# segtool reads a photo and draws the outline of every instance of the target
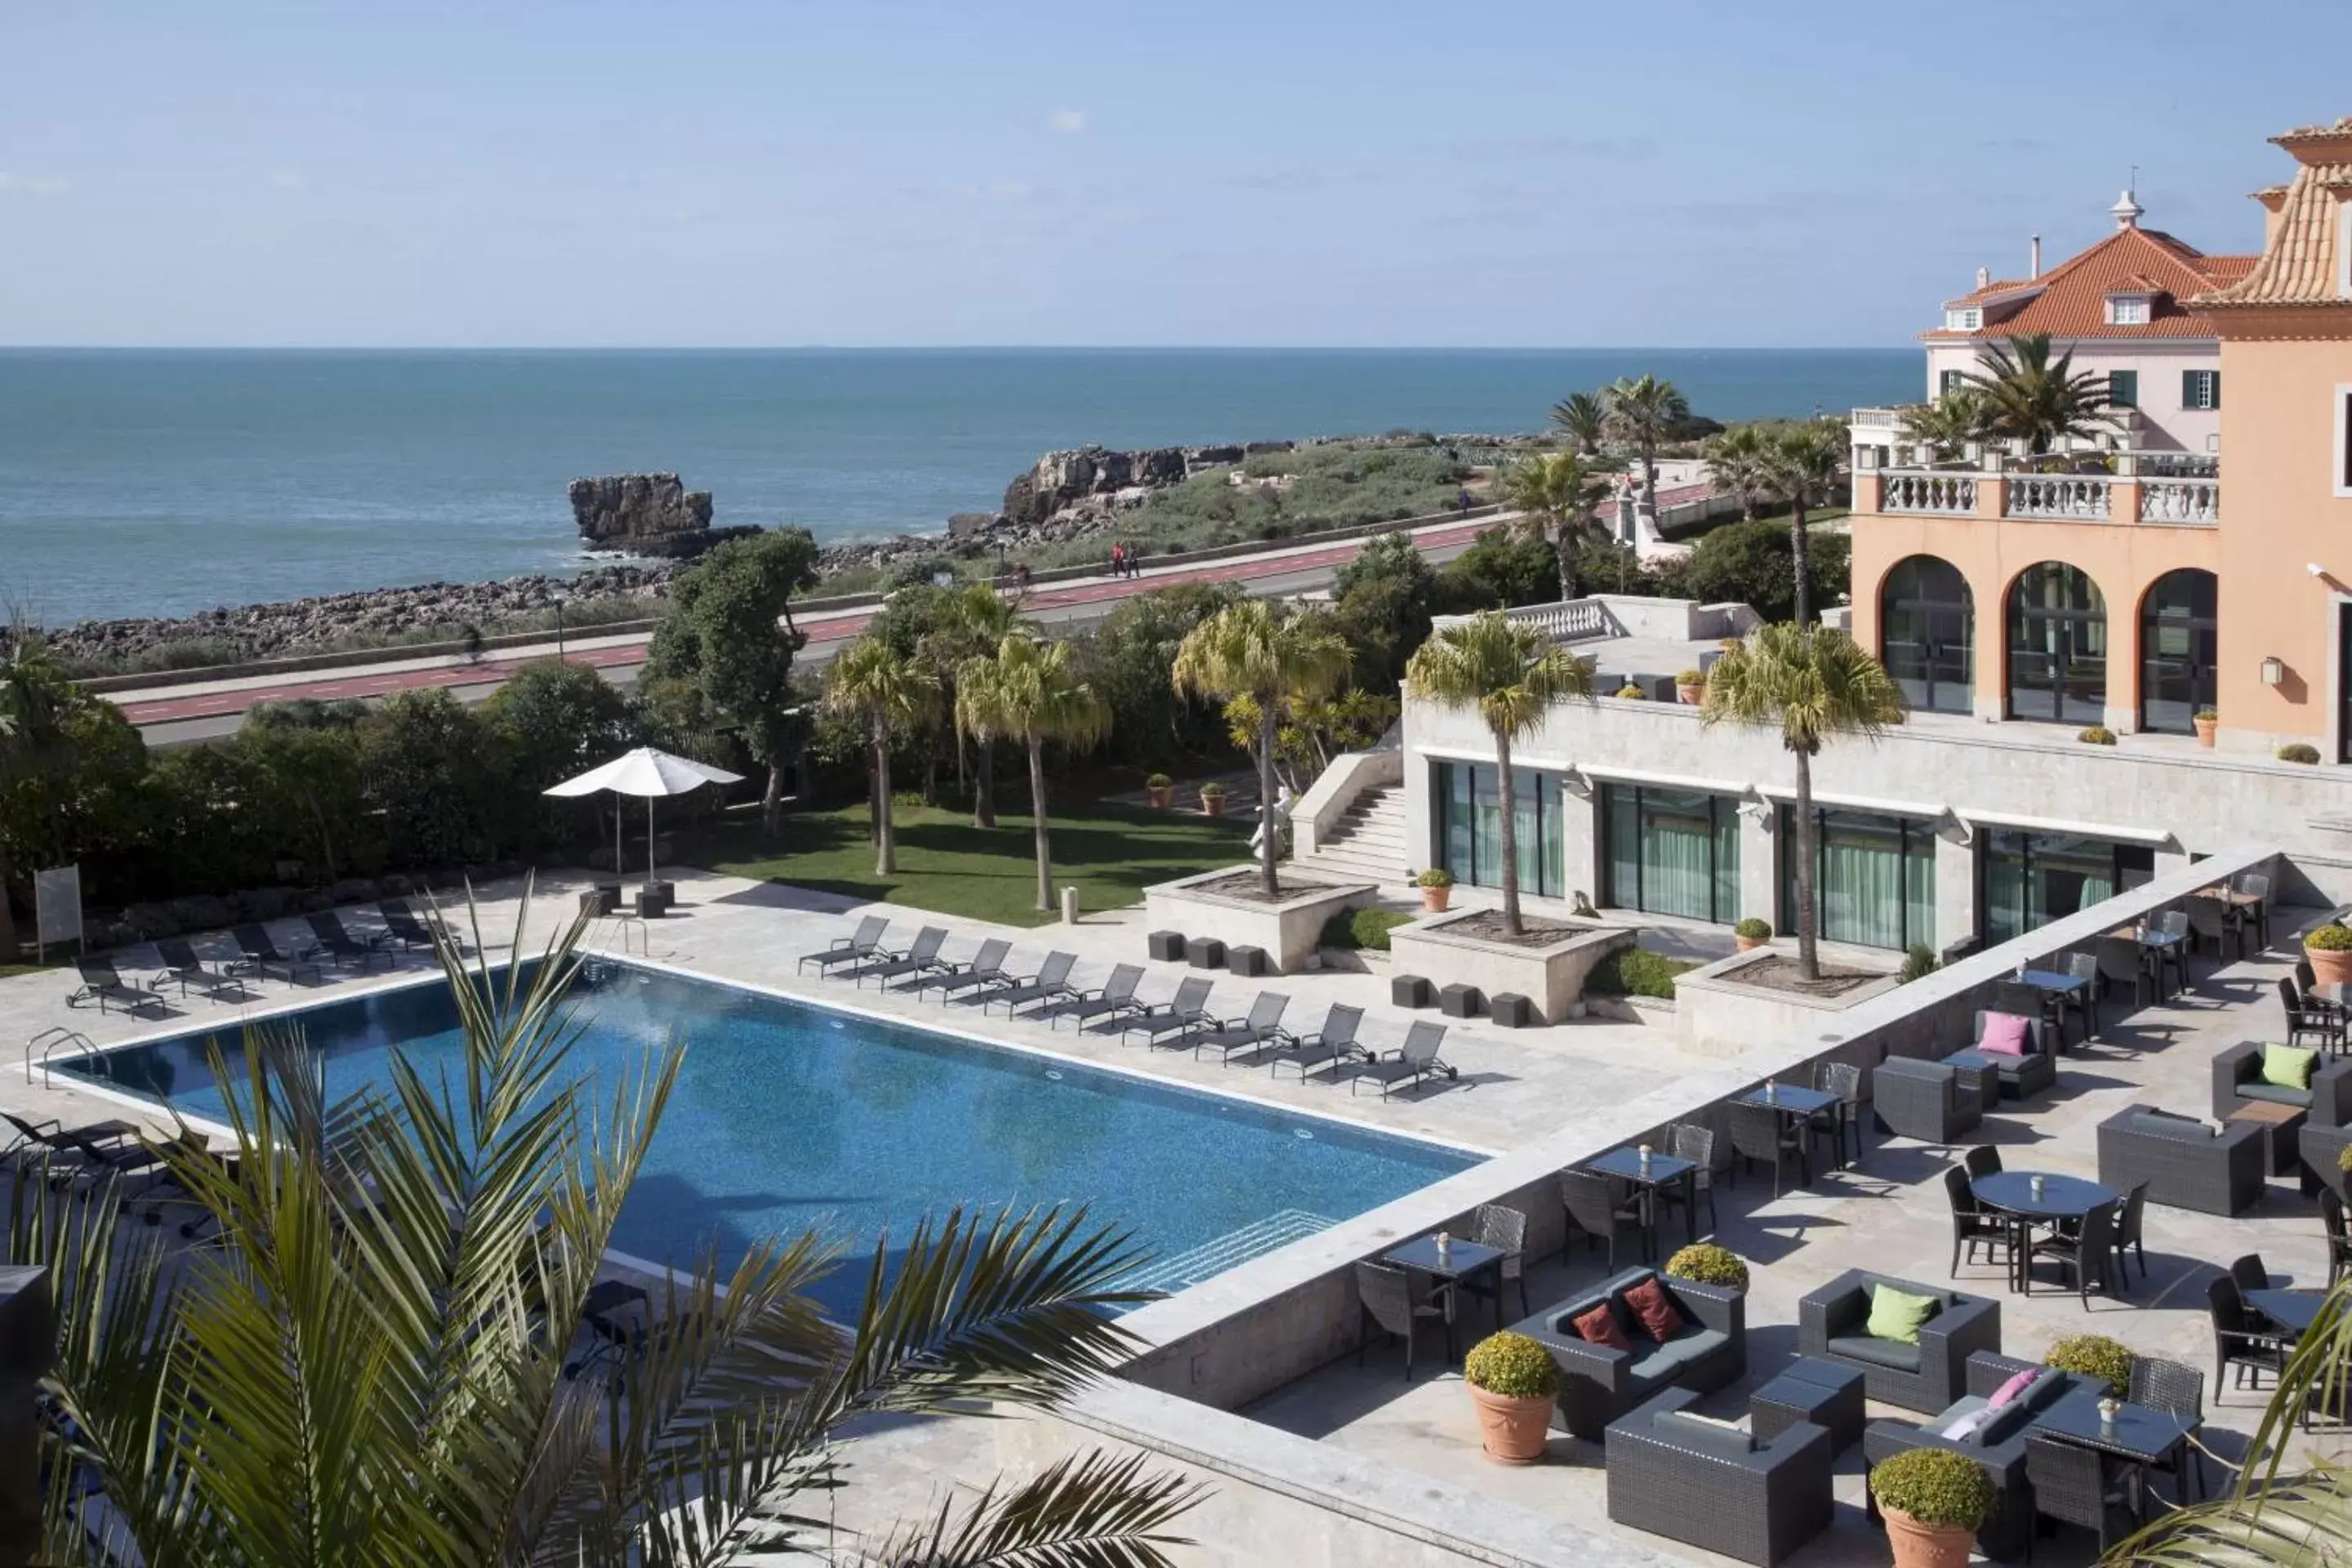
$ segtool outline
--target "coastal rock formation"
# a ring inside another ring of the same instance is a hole
[[[1117,510],[1123,492],[1145,492],[1176,484],[1203,469],[1240,462],[1246,452],[1288,450],[1292,442],[1203,447],[1117,450],[1096,446],[1048,452],[1029,472],[1015,479],[1005,492],[1002,514],[1014,526],[1036,527],[1074,510]]]
[[[567,491],[580,534],[594,547],[647,557],[667,558],[697,556],[719,542],[759,531],[754,528],[710,529],[713,504],[710,491],[688,491],[676,473],[649,473],[574,479]]]

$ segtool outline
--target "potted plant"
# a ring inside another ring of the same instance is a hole
[[[1664,1270],[1668,1276],[1733,1291],[1745,1292],[1749,1283],[1749,1269],[1744,1261],[1725,1247],[1710,1243],[1697,1243],[1680,1249],[1669,1258]]]
[[[2044,1365],[2074,1373],[2103,1386],[2107,1393],[2119,1396],[2128,1389],[2135,1353],[2130,1348],[2108,1337],[2096,1334],[2080,1334],[2059,1341],[2045,1353]]]
[[[1884,1516],[1895,1568],[1967,1568],[1977,1532],[1991,1515],[1998,1500],[1992,1482],[1977,1462],[1951,1449],[1926,1447],[1908,1449],[1872,1468],[1868,1485]]]
[[[2352,983],[2352,928],[2332,921],[2315,928],[2305,936],[2304,946],[2317,983],[2340,984]]]
[[[1147,778],[1147,792],[1150,804],[1157,808],[1168,808],[1172,804],[1173,783],[1170,775],[1163,773],[1154,773]]]
[[[1613,694],[1616,699],[1627,700],[1647,700],[1648,694],[1643,688],[1629,681],[1619,688]]]
[[[1695,668],[1681,671],[1676,677],[1676,693],[1678,701],[1684,705],[1697,706],[1703,703],[1706,690],[1706,674]]]
[[[2315,746],[2305,742],[2291,742],[2279,746],[2273,753],[2278,761],[2307,765],[2317,764],[2320,760],[2320,753]]]
[[[1217,817],[1222,816],[1225,787],[1219,782],[1213,780],[1200,786],[1199,795],[1202,810],[1207,816]]]
[[[1442,868],[1432,868],[1420,873],[1415,881],[1420,889],[1424,910],[1428,912],[1442,912],[1447,909],[1454,879],[1450,873]]]
[[[1733,928],[1738,951],[1751,951],[1769,943],[1774,933],[1770,922],[1758,917],[1747,917],[1738,921]]]
[[[2116,737],[2112,731],[2102,725],[2093,725],[2079,731],[2077,739],[2080,742],[2092,745],[2113,746],[2117,743]]]
[[[1521,1334],[1502,1331],[1485,1339],[1468,1352],[1463,1370],[1478,1418],[1484,1452],[1490,1460],[1508,1464],[1527,1464],[1542,1458],[1559,1384],[1558,1370],[1549,1351],[1535,1340]]]
[[[2209,749],[2214,748],[2218,726],[2218,712],[2215,708],[2209,706],[2198,709],[2192,716],[2192,723],[2200,746]]]

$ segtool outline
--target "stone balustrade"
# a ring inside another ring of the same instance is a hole
[[[2140,522],[2213,526],[2219,523],[2219,479],[2146,479],[2140,483],[2138,518]]]
[[[1884,477],[1880,510],[1890,513],[1923,513],[1939,515],[1974,515],[1977,510],[1977,491],[1979,477],[1974,474],[1899,470],[1887,472]]]
[[[2105,476],[2062,475],[2053,476],[2015,475],[2007,477],[2004,515],[2011,518],[2102,521],[2109,518],[2113,479]]]

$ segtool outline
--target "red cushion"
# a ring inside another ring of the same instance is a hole
[[[1989,1014],[1985,1020],[1983,1035],[1976,1048],[1990,1054],[2001,1054],[2022,1057],[2025,1053],[2029,1020],[2020,1016],[1998,1012]]]
[[[1633,1347],[1619,1325],[1608,1303],[1604,1300],[1590,1310],[1571,1320],[1571,1325],[1581,1338],[1589,1342],[1631,1352]]]
[[[1653,1339],[1663,1344],[1683,1325],[1684,1321],[1654,1276],[1625,1292],[1623,1299],[1628,1308]]]

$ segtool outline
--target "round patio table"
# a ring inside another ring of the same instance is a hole
[[[2002,1171],[1974,1179],[1970,1188],[1981,1204],[2013,1216],[2018,1233],[2011,1240],[2011,1288],[2022,1289],[2028,1257],[2026,1231],[2032,1223],[2079,1222],[2095,1208],[2121,1202],[2123,1194],[2095,1181],[2052,1173]],[[2032,1186],[2038,1177],[2042,1187],[2037,1197]]]

